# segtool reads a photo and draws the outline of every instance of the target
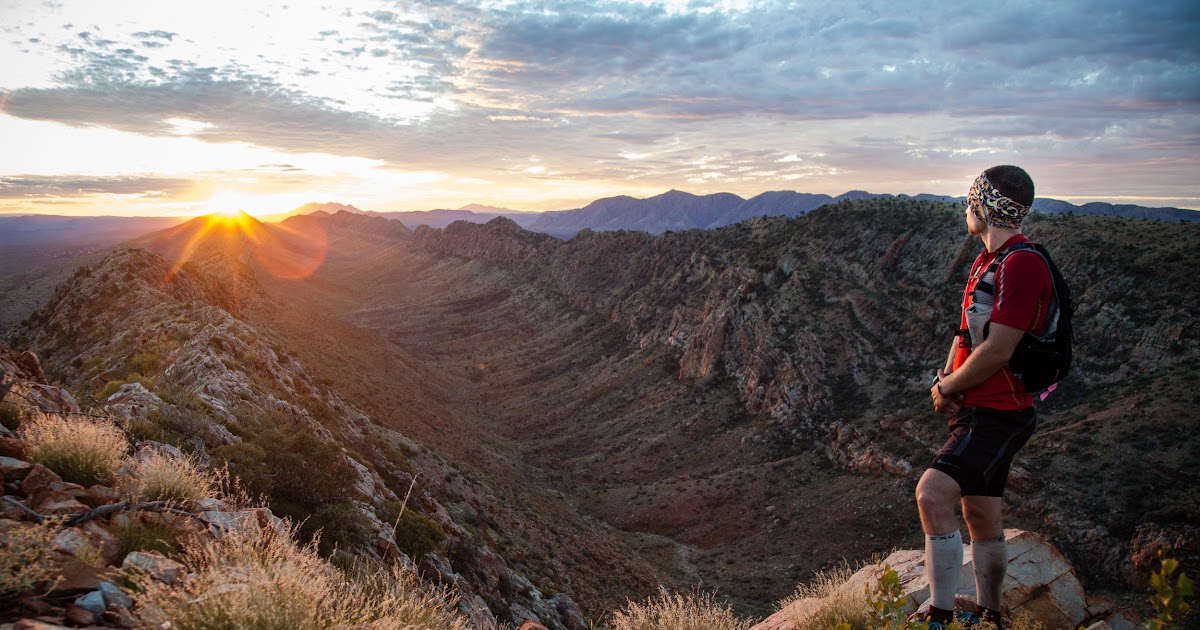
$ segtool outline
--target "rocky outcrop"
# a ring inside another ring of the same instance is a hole
[[[831,204],[797,219],[758,218],[724,229],[670,233],[655,238],[643,233],[582,231],[569,240],[557,241],[501,223],[417,231],[411,245],[432,259],[458,258],[490,264],[556,295],[568,308],[588,311],[622,328],[636,348],[665,347],[678,358],[680,378],[705,388],[728,378],[747,414],[768,416],[767,433],[783,450],[820,444],[831,460],[850,471],[905,475],[905,464],[920,460],[936,436],[924,431],[898,433],[882,425],[891,414],[928,419],[923,386],[944,359],[957,298],[980,241],[963,234],[960,209],[924,201],[879,200]],[[1200,319],[1184,305],[1199,298],[1195,284],[1182,270],[1196,263],[1200,233],[1194,225],[1167,225],[1086,217],[1034,217],[1026,232],[1049,248],[1077,298],[1074,371],[1048,404],[1056,415],[1088,418],[1071,439],[1100,441],[1069,446],[1059,436],[1035,439],[1025,453],[1038,449],[1042,467],[1059,453],[1117,452],[1129,443],[1113,426],[1159,423],[1145,433],[1178,435],[1193,448],[1194,434],[1168,420],[1192,403],[1185,387],[1200,360]],[[1164,525],[1196,518],[1195,508],[1177,509],[1171,494],[1161,493],[1135,511],[1125,506],[1143,501],[1159,476],[1180,496],[1179,505],[1195,505],[1195,480],[1181,464],[1187,456],[1165,453],[1177,445],[1147,443],[1138,449],[1137,474],[1107,477],[1096,471],[1068,483],[1079,491],[1031,483],[1019,509],[1024,516],[1038,520],[1087,577],[1118,587],[1128,582],[1133,533],[1148,520]],[[1102,413],[1082,402],[1123,395],[1129,417]],[[1158,402],[1163,395],[1173,401],[1141,414],[1144,395]],[[1136,390],[1117,395],[1115,386],[1136,383]],[[1104,489],[1093,492],[1097,476],[1105,476]],[[1107,466],[1124,466],[1113,455]]]
[[[1008,570],[1003,593],[1005,614],[1011,618],[1026,615],[1049,628],[1074,628],[1104,621],[1111,627],[1132,629],[1130,612],[1118,609],[1112,600],[1087,595],[1070,562],[1042,537],[1032,532],[1010,529],[1004,532],[1008,543]],[[894,552],[878,564],[863,568],[834,591],[848,595],[861,595],[865,603],[865,590],[876,585],[885,568],[896,570],[906,603],[905,614],[928,610],[930,593],[928,579],[925,573],[923,550],[904,550]],[[804,598],[796,601],[755,626],[752,630],[793,630],[803,626],[804,619],[813,614],[824,604],[826,598]],[[970,545],[964,545],[964,556],[956,602],[959,609],[974,610],[974,578]]]
[[[36,346],[49,354],[55,376],[84,391],[105,390],[105,399],[95,401],[125,426],[141,430],[163,423],[185,433],[181,439],[205,461],[209,451],[243,441],[231,429],[271,419],[284,419],[325,442],[338,442],[381,432],[370,417],[328,386],[313,379],[305,367],[235,313],[246,306],[257,284],[252,277],[238,284],[237,296],[216,288],[212,276],[236,277],[248,271],[245,265],[215,250],[196,261],[176,267],[155,254],[138,250],[117,251],[94,268],[80,271],[37,316],[28,329]],[[425,506],[420,511],[438,520],[447,534],[444,549],[455,550],[451,581],[482,626],[535,620],[555,630],[575,628],[583,615],[569,598],[544,596],[527,578],[510,568],[491,545],[474,542],[472,533],[453,522],[432,496],[420,488],[412,499]],[[404,558],[395,541],[394,525],[381,515],[384,505],[400,499],[391,488],[404,481],[398,478],[386,483],[382,475],[403,476],[382,463],[379,471],[342,454],[336,455],[352,475],[346,499],[360,515],[367,542],[349,551],[369,557],[400,561]],[[204,521],[216,533],[251,515],[206,511]],[[86,511],[85,501],[60,492],[51,509],[66,514]],[[66,390],[40,384],[22,385],[19,392],[43,387],[49,396]]]

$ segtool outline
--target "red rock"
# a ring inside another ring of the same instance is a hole
[[[549,630],[545,626],[539,623],[532,621],[527,621],[520,626],[518,630]]]
[[[80,514],[88,511],[88,507],[77,500],[71,495],[66,492],[56,491],[38,492],[38,498],[31,508],[43,515],[59,515]]]
[[[0,437],[0,456],[21,459],[25,459],[25,441],[14,438]]]
[[[63,481],[50,483],[49,489],[54,491],[65,492],[78,499],[86,496],[86,491],[81,485]]]
[[[52,483],[63,481],[58,475],[47,468],[39,464],[34,464],[32,468],[25,477],[22,482],[20,488],[21,492],[27,497],[40,490],[47,490]]]
[[[76,626],[85,626],[92,625],[98,622],[98,617],[93,613],[75,605],[71,605],[67,610],[65,617],[65,621]]]
[[[93,508],[116,503],[122,500],[121,493],[114,488],[97,484],[92,486],[87,489],[85,495],[78,499],[82,502]]]
[[[110,608],[105,612],[104,619],[110,624],[119,628],[133,628],[137,625],[137,621],[128,609],[120,608]]]
[[[0,456],[0,474],[5,482],[19,482],[24,479],[33,468],[33,464],[15,457],[4,456]]]
[[[88,564],[72,556],[68,556],[59,563],[59,573],[63,579],[55,585],[52,594],[78,594],[79,592],[97,590],[101,582],[110,582],[120,578],[119,574],[114,568],[107,566],[96,567]]]

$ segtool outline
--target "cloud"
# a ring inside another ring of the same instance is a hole
[[[161,12],[132,26],[91,16],[66,29],[43,18],[16,20],[2,32],[21,43],[0,50],[8,70],[0,70],[8,115],[161,136],[182,130],[208,142],[244,142],[294,153],[319,152],[383,160],[395,170],[436,170],[483,181],[502,175],[670,182],[691,177],[718,184],[868,172],[897,173],[909,168],[927,178],[968,158],[1044,155],[1090,162],[1132,160],[1178,161],[1195,169],[1200,97],[1200,11],[1192,1],[1132,3],[1113,0],[986,5],[917,2],[902,7],[883,2],[742,3],[738,7],[567,1],[551,5],[518,0],[502,2],[417,2],[333,10],[302,6],[236,14],[223,30],[203,30]],[[525,172],[510,156],[542,155],[544,172]],[[726,168],[702,168],[692,163],[701,155],[717,156]],[[24,79],[37,71],[51,78],[45,84]]]
[[[58,197],[101,194],[110,195],[135,195],[147,197],[174,196],[188,191],[194,187],[192,180],[177,178],[130,177],[82,177],[60,176],[15,176],[13,177],[0,177],[0,199],[21,199],[45,197],[49,198]]]

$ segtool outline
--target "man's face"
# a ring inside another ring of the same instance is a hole
[[[988,224],[980,219],[975,213],[972,208],[972,202],[968,201],[965,211],[966,222],[969,234],[975,236],[982,236],[987,233]]]

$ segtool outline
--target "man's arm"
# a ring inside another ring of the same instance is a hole
[[[940,381],[942,396],[950,397],[982,383],[1007,364],[1025,333],[1022,329],[992,322],[989,328],[988,338],[973,350],[963,365]]]
[[[953,365],[957,352],[960,341],[960,337],[956,336],[952,338],[948,355],[944,366],[942,370],[943,373],[949,375],[953,370]]]

